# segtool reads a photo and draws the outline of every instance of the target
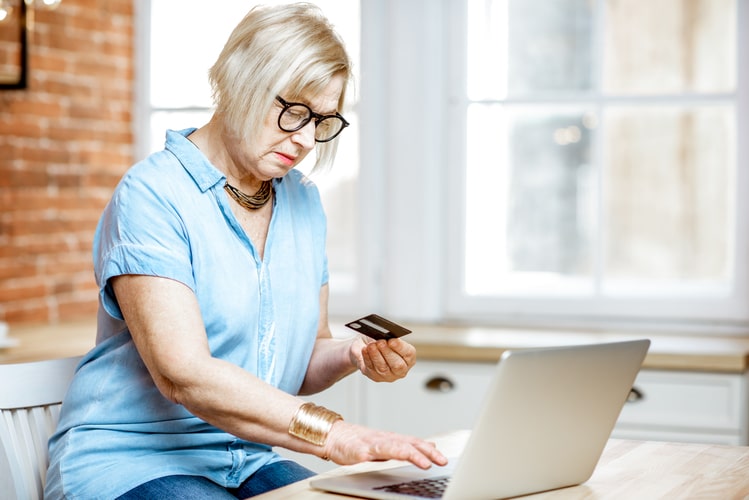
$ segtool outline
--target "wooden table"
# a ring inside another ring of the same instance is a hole
[[[749,447],[611,440],[608,444],[593,476],[583,485],[525,497],[533,499],[576,499],[583,498],[608,499],[631,499],[679,498],[718,499],[749,498]],[[558,343],[563,338],[570,342],[604,340],[614,336],[575,335],[566,337],[555,334],[532,336],[524,332],[428,327],[410,337],[419,350],[421,359],[481,360],[477,356],[497,358],[503,349],[537,343]],[[650,336],[654,341],[645,364],[651,368],[744,373],[749,365],[749,338],[699,338]],[[64,357],[83,354],[95,344],[95,318],[84,320],[62,324],[16,326],[11,328],[10,336],[18,341],[17,346],[0,349],[0,364]],[[301,482],[256,498],[267,499],[339,499],[344,497],[311,490],[307,482]],[[467,438],[466,431],[436,438],[441,450],[451,456],[458,454]],[[335,474],[400,465],[390,462],[339,468],[327,474]]]
[[[580,499],[639,499],[687,499],[724,500],[749,498],[749,447],[620,440],[610,439],[592,477],[581,485],[523,497],[523,499],[565,500]],[[253,498],[260,500],[309,499],[316,500],[350,498],[344,495],[335,495],[312,489],[306,480]],[[449,455],[455,455],[461,450],[469,434],[466,430],[434,439],[442,451]],[[338,468],[326,474],[340,474],[401,465],[400,461]]]

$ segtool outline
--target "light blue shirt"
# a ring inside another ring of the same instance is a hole
[[[189,130],[167,132],[166,148],[132,167],[118,185],[99,222],[94,241],[94,263],[96,279],[100,289],[97,343],[81,362],[65,400],[57,430],[50,441],[50,462],[46,492],[49,498],[114,498],[149,480],[166,475],[202,475],[225,487],[236,487],[261,466],[279,459],[268,446],[241,440],[201,420],[160,394],[137,352],[108,280],[120,274],[140,274],[170,278],[186,285],[196,294],[213,356],[234,363],[288,393],[296,394],[303,382],[317,333],[320,288],[328,279],[325,245],[326,221],[316,186],[295,169],[274,182],[274,205],[263,260],[233,215],[224,187],[225,178],[188,139]]]

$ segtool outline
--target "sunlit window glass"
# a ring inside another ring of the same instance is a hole
[[[604,31],[603,83],[605,92],[613,94],[674,94],[692,92],[733,92],[736,87],[736,0],[608,0],[606,4]]]
[[[706,105],[700,106],[657,106],[635,107],[610,106],[606,115],[606,129],[605,152],[609,187],[603,208],[607,227],[605,243],[606,252],[604,273],[610,291],[624,291],[634,286],[667,287],[701,284],[715,286],[730,280],[731,242],[734,205],[732,192],[736,145],[734,130],[735,116],[731,106]]]
[[[545,289],[563,279],[568,281],[568,287],[585,285],[580,278],[590,278],[593,268],[593,244],[595,219],[596,173],[589,161],[591,154],[590,149],[596,121],[592,112],[576,108],[550,110],[547,106],[512,106],[473,104],[468,111],[467,175],[466,262],[468,267],[466,288],[470,294],[485,294],[499,291],[510,292],[540,287]]]
[[[735,209],[734,188],[737,162],[736,69],[736,0],[467,0],[466,150],[466,202],[463,287],[467,295],[615,297],[629,295],[708,294],[725,289],[732,280]]]

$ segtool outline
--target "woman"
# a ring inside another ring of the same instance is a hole
[[[328,277],[325,250],[325,219],[316,187],[293,168],[316,147],[319,165],[334,158],[337,137],[347,124],[340,114],[351,69],[344,46],[320,12],[309,4],[253,9],[237,26],[210,72],[216,107],[215,115],[202,128],[167,133],[166,148],[132,167],[122,179],[101,218],[94,240],[95,272],[100,291],[97,344],[80,365],[64,403],[58,428],[51,440],[46,498],[245,498],[311,476],[312,472],[271,452],[272,445],[311,454],[343,464],[390,459],[407,460],[423,468],[447,462],[433,445],[418,439],[369,429],[344,421],[333,411],[301,401],[296,395],[318,393],[357,369],[374,381],[391,381],[405,376],[415,361],[415,348],[401,340],[367,342],[362,339],[332,339],[327,319]]]

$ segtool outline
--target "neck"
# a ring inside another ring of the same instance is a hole
[[[238,139],[231,136],[215,114],[209,122],[192,133],[188,139],[196,145],[211,164],[221,171],[227,177],[227,183],[243,192],[251,195],[264,187],[265,182],[248,173],[245,169],[235,163],[230,153],[229,145],[238,143]]]

